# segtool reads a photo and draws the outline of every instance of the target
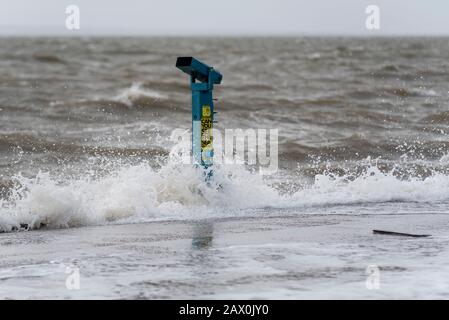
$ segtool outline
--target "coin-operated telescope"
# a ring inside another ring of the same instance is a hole
[[[177,68],[190,75],[191,79],[192,103],[192,154],[194,163],[202,165],[206,169],[213,164],[213,140],[212,131],[215,113],[212,94],[213,88],[215,84],[220,84],[222,80],[222,76],[218,71],[207,65],[192,57],[178,57],[176,64]]]

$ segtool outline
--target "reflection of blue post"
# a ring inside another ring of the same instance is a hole
[[[191,76],[192,104],[192,155],[195,164],[200,164],[205,168],[210,167],[213,163],[213,142],[212,131],[214,120],[214,108],[212,94],[214,84],[220,84],[223,76],[217,71],[196,59],[192,57],[179,57],[176,63],[176,67]]]

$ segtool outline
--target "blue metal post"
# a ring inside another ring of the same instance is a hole
[[[214,120],[214,107],[212,93],[214,84],[220,84],[223,76],[217,71],[196,59],[192,57],[179,57],[176,63],[176,67],[190,75],[191,79],[192,103],[192,155],[194,163],[202,166],[206,169],[213,164],[213,139],[212,132]]]

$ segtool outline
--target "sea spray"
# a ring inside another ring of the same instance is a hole
[[[43,226],[50,228],[70,227],[125,222],[129,223],[159,220],[217,218],[231,216],[243,216],[253,214],[253,209],[268,208],[288,209],[297,208],[297,212],[301,214],[303,208],[370,203],[399,202],[441,203],[449,200],[449,175],[436,172],[426,177],[409,177],[405,179],[395,175],[393,170],[389,172],[382,172],[376,164],[368,165],[362,172],[339,175],[327,172],[315,175],[312,183],[302,185],[300,189],[294,192],[277,187],[276,183],[242,166],[216,166],[213,181],[205,182],[200,169],[187,165],[169,161],[155,168],[147,163],[136,165],[123,164],[107,173],[98,175],[91,171],[77,178],[61,178],[42,172],[32,179],[17,174],[14,178],[17,187],[11,193],[7,200],[2,199],[0,213],[0,230],[7,231],[18,229],[22,226],[33,229]]]

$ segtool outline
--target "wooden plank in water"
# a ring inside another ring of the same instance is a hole
[[[376,234],[388,235],[399,236],[416,237],[429,237],[432,235],[420,234],[412,234],[395,232],[382,230],[373,230],[373,233]]]

